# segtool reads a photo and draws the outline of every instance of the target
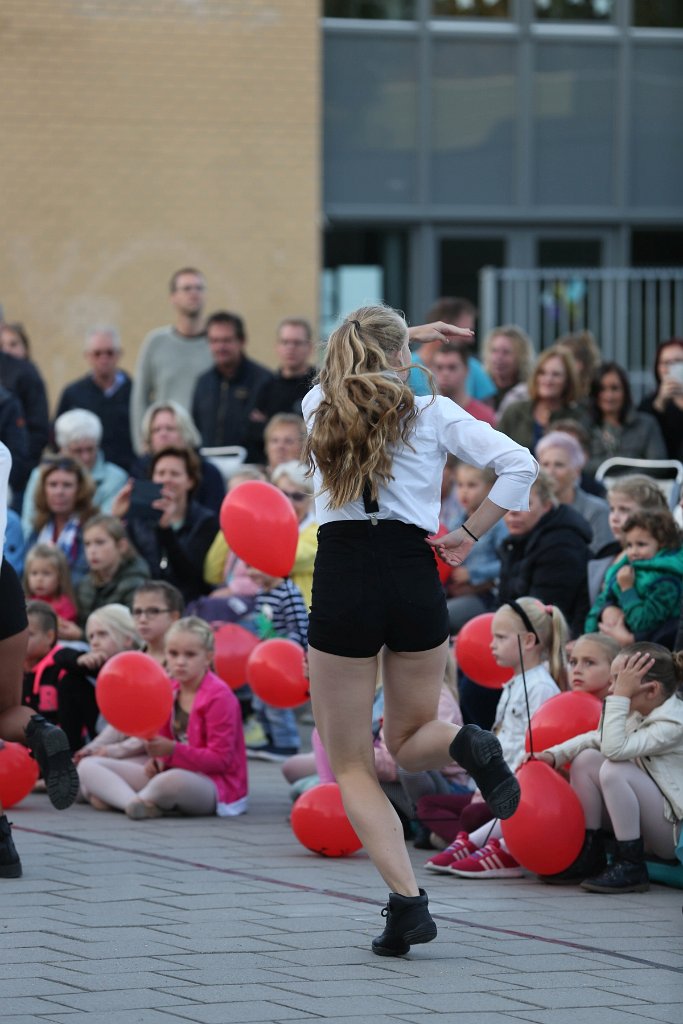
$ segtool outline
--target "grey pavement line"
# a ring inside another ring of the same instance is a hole
[[[220,867],[156,852],[130,848],[91,839],[23,826],[12,826],[15,830],[74,843],[132,855],[138,857],[178,864],[274,885],[290,889],[334,897],[348,901],[376,906],[377,901],[371,898],[265,876],[234,868]],[[676,973],[683,974],[683,968],[664,964],[628,954],[570,941],[471,921],[442,914],[434,914],[435,919],[477,930],[513,936],[591,953],[596,953],[618,959]]]

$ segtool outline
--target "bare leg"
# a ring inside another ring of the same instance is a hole
[[[374,768],[373,741],[371,725],[377,666],[377,658],[348,658],[327,654],[310,647],[308,653],[312,703],[317,727],[340,788],[347,815],[373,862],[391,890],[404,896],[417,896],[419,891],[405,845],[399,817],[379,785]]]
[[[453,762],[447,749],[459,730],[459,726],[437,720],[438,700],[443,681],[449,643],[445,643],[429,651],[397,653],[385,649],[383,660],[384,706],[384,734],[387,747],[401,767],[412,772],[441,768]]]

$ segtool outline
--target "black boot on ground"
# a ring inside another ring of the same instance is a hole
[[[389,901],[381,913],[387,919],[384,932],[372,941],[372,951],[379,956],[401,956],[407,954],[411,945],[429,942],[437,936],[437,929],[428,909],[428,898],[424,889],[420,889],[418,896],[408,897],[392,892],[389,896]]]
[[[26,728],[27,744],[38,764],[45,782],[48,795],[54,807],[61,810],[67,808],[75,801],[79,786],[78,776],[73,760],[68,740],[62,729],[48,721],[40,715],[34,715]]]
[[[605,850],[604,835],[601,830],[586,830],[583,846],[575,860],[565,869],[558,873],[550,875],[538,875],[539,879],[548,885],[564,885],[575,884],[600,873],[606,868],[607,862]]]
[[[11,826],[4,814],[0,816],[0,878],[19,878],[22,874],[22,865],[14,844],[11,832]]]
[[[645,861],[643,840],[639,837],[638,839],[629,841],[617,841],[615,858],[614,862],[601,873],[593,877],[588,878],[581,883],[581,888],[590,892],[605,894],[635,892],[646,892],[650,886],[648,873]]]
[[[473,778],[485,801],[491,808],[496,817],[503,819],[510,818],[517,808],[520,798],[520,787],[518,781],[504,760],[500,743],[493,734],[473,724],[469,724],[460,728],[449,748],[450,757],[464,768]]]

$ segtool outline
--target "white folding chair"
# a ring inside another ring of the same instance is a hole
[[[201,456],[212,462],[220,471],[226,483],[239,467],[246,460],[247,450],[244,446],[233,446],[203,447],[200,450]]]
[[[641,474],[651,477],[658,485],[667,499],[671,509],[675,508],[679,502],[683,483],[683,462],[674,459],[658,460],[637,459],[617,456],[608,459],[601,463],[595,474],[595,479],[604,483],[608,488],[618,477],[630,474]]]

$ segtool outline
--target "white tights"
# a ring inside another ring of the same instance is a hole
[[[207,776],[182,769],[172,769],[162,772],[150,779],[145,773],[143,765],[126,760],[92,756],[83,759],[77,766],[82,796],[89,800],[92,795],[115,809],[123,810],[137,799],[155,805],[164,811],[176,811],[189,815],[213,815],[216,809],[217,797],[215,785]]]
[[[647,850],[664,859],[673,859],[675,855],[673,826],[664,816],[664,799],[655,782],[632,761],[609,761],[596,749],[583,750],[574,760],[570,770],[571,785],[583,806],[587,830],[605,827],[613,832],[617,840],[628,841],[642,836]]]

